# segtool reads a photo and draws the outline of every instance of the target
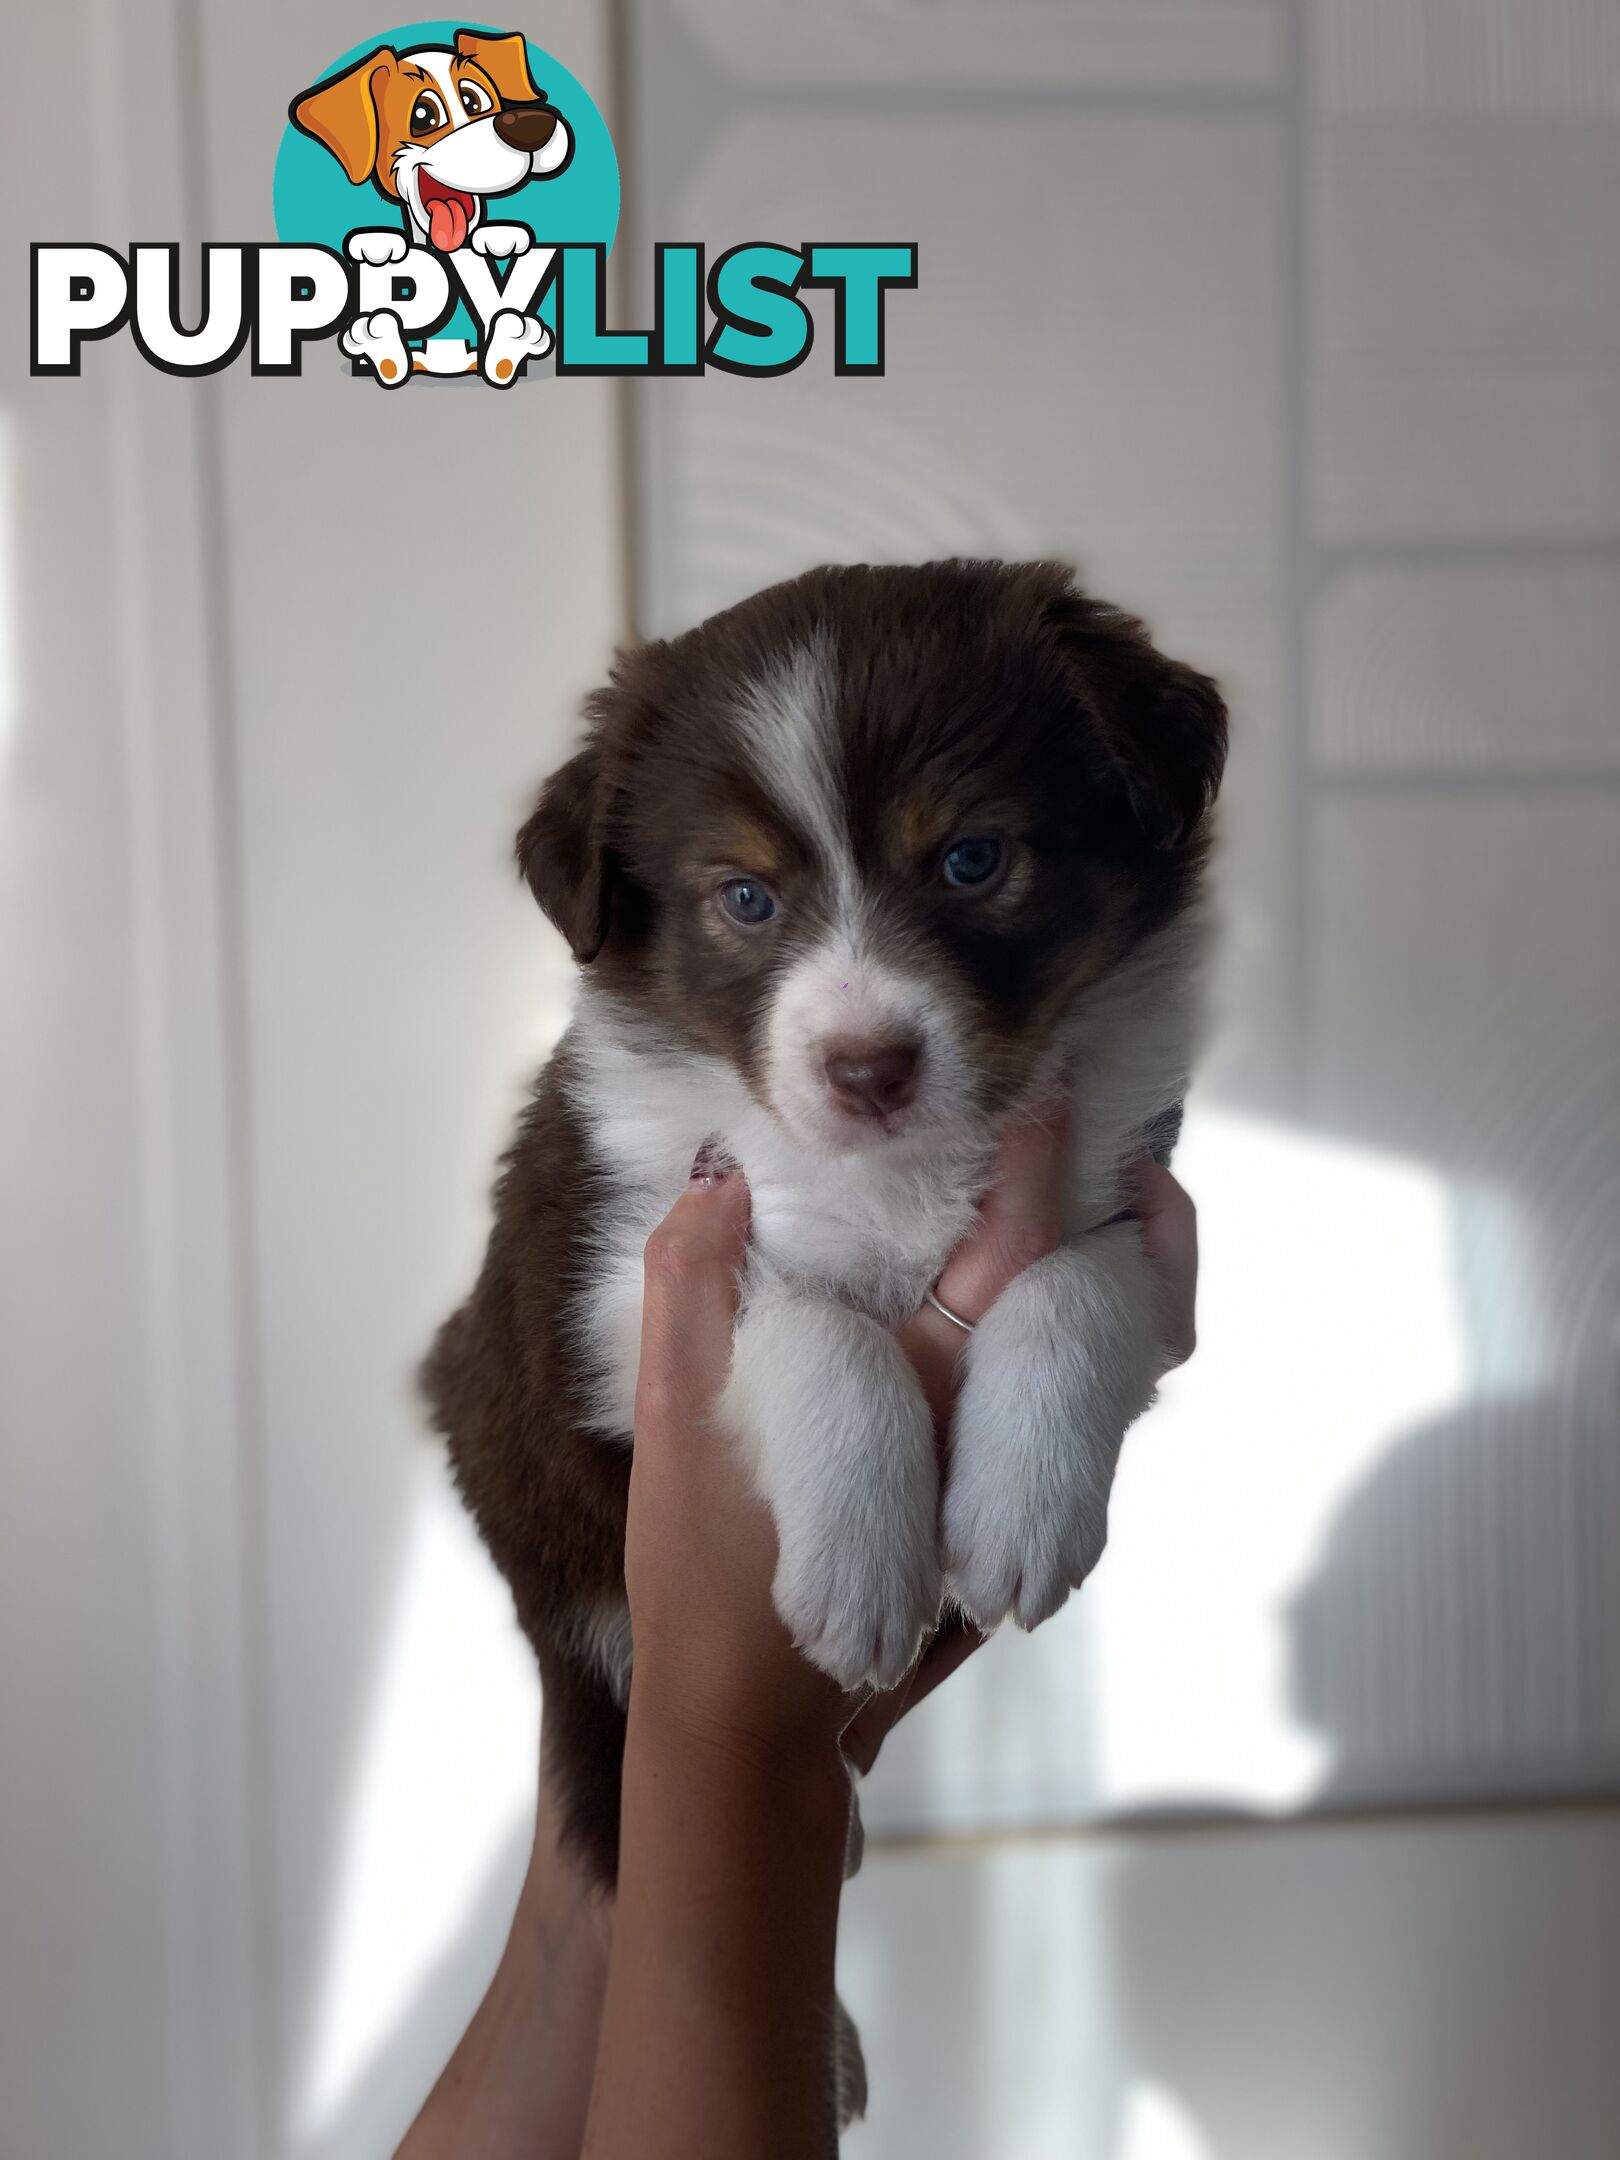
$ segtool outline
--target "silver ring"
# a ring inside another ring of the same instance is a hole
[[[930,1286],[925,1293],[925,1301],[956,1327],[964,1332],[969,1333],[974,1332],[974,1324],[964,1319],[941,1301],[934,1288]]]

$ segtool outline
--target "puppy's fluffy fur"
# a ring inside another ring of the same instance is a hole
[[[762,593],[681,637],[627,653],[589,704],[586,746],[549,781],[517,844],[521,869],[585,971],[576,1021],[540,1080],[499,1178],[489,1248],[476,1289],[436,1339],[423,1380],[462,1487],[538,1653],[569,1835],[602,1879],[612,1881],[630,1644],[621,1563],[644,1244],[713,1135],[746,1173],[752,1200],[752,1248],[724,1416],[778,1527],[776,1602],[795,1639],[839,1681],[895,1681],[950,1594],[980,1623],[1039,1624],[1097,1562],[1121,1435],[1149,1400],[1159,1361],[1153,1288],[1121,1188],[1126,1161],[1171,1134],[1193,1051],[1200,944],[1198,900],[1227,729],[1213,684],[1157,654],[1139,622],[1082,594],[1059,565],[946,562],[914,568],[826,568]],[[1006,1117],[1063,1089],[1075,1100],[1064,1246],[1020,1275],[969,1339],[943,1497],[926,1405],[893,1336],[969,1227]]]

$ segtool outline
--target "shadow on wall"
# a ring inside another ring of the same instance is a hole
[[[1450,1736],[1457,1795],[1481,1789],[1464,1743],[1491,1745],[1493,1777],[1517,1756],[1543,1793],[1600,1721],[1601,1668],[1583,1651],[1575,1580],[1592,1527],[1559,1520],[1544,1469],[1548,1448],[1587,1440],[1568,1401],[1550,1395],[1486,1399],[1413,1428],[1354,1487],[1289,1613],[1289,1681],[1296,1708],[1332,1751],[1311,1803],[1329,1819],[1254,1817],[1162,1823],[1137,1835],[1020,1840],[876,1853],[849,1896],[845,1993],[867,2035],[873,2117],[850,2141],[858,2160],[1524,2160],[1531,2154],[1598,2160],[1611,2149],[1620,2088],[1612,2031],[1620,2006],[1620,1824],[1596,1810],[1423,1812],[1446,1796],[1435,1739]],[[1419,1805],[1337,1821],[1335,1811],[1417,1784]],[[1566,1582],[1570,1594],[1536,1606],[1527,1584]],[[1435,1552],[1434,1521],[1449,1523],[1457,1553]]]
[[[1518,1824],[1489,1811],[1424,1819],[1423,1808],[1452,1794],[1478,1794],[1482,1781],[1462,1751],[1468,1740],[1489,1745],[1492,1790],[1511,1793],[1515,1760],[1539,1798],[1563,1784],[1571,1797],[1620,1790],[1620,1762],[1594,1777],[1589,1735],[1604,1722],[1600,1670],[1581,1636],[1581,1563],[1593,1526],[1558,1518],[1558,1482],[1545,1476],[1545,1451],[1570,1433],[1570,1404],[1552,1395],[1484,1400],[1419,1428],[1394,1446],[1342,1508],[1315,1574],[1291,1608],[1292,1678],[1297,1713],[1331,1743],[1334,1762],[1312,1806],[1370,1806],[1359,1824],[1278,1824],[1264,1837],[1209,1832],[1138,1843],[1109,1870],[1102,1920],[1122,2061],[1176,2101],[1199,2131],[1187,2160],[1267,2160],[1330,2152],[1355,2160],[1520,2160],[1531,2152],[1598,2160],[1620,2091],[1592,2092],[1591,2066],[1609,2060],[1620,1965],[1583,1963],[1577,1946],[1620,1920],[1620,1849],[1609,1825],[1575,1810],[1543,1819],[1533,1864]],[[1102,2160],[1139,2160],[1122,2121],[1097,2149]],[[1377,1795],[1417,1794],[1417,1804],[1376,1819]],[[1434,1524],[1442,1523],[1456,1550],[1436,1554]]]
[[[1569,1481],[1549,1474],[1554,1457],[1614,1463],[1614,1448],[1574,1402],[1552,1393],[1476,1398],[1397,1443],[1341,1509],[1316,1572],[1290,1613],[1294,1709],[1333,1746],[1332,1765],[1314,1804],[1357,1803],[1394,1790],[1421,1801],[1489,1790],[1493,1796],[1620,1793],[1620,1668],[1611,1648],[1620,1633],[1620,1590],[1603,1576],[1604,1523],[1571,1507]],[[1612,1752],[1594,1761],[1594,1738],[1609,1735]],[[1613,1498],[1620,1507],[1620,1465],[1615,1465]]]

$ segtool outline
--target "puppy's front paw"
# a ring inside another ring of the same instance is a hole
[[[966,1478],[954,1481],[946,1499],[944,1530],[945,1561],[951,1592],[981,1629],[992,1629],[1011,1614],[1021,1628],[1031,1630],[1052,1616],[1098,1563],[1106,1541],[1106,1498],[1071,1491],[1056,1505],[1038,1505],[1029,1489],[1010,1480]],[[1057,1433],[1033,1437],[1040,1446],[1059,1440]]]
[[[938,1609],[942,1589],[936,1542],[937,1474],[931,1416],[912,1369],[892,1336],[864,1315],[810,1297],[784,1294],[754,1300],[738,1330],[723,1416],[744,1442],[778,1528],[775,1606],[794,1639],[814,1663],[842,1685],[892,1686],[904,1675]]]
[[[508,387],[515,379],[525,360],[542,357],[552,348],[551,332],[542,320],[511,309],[502,309],[496,313],[481,359],[481,369],[486,380],[498,387]]]
[[[1093,1233],[1082,1245],[1055,1252],[1016,1279],[976,1330],[953,1423],[950,1473],[942,1513],[943,1546],[950,1587],[974,1620],[988,1629],[1011,1614],[1027,1630],[1052,1616],[1097,1564],[1106,1543],[1108,1501],[1122,1434],[1150,1399],[1160,1356],[1152,1288],[1133,1224]]]
[[[401,319],[392,309],[382,309],[356,319],[340,336],[340,347],[352,357],[370,365],[379,381],[385,388],[397,389],[410,379],[412,371],[411,360],[404,342]]]
[[[891,1523],[886,1534],[875,1522],[808,1521],[782,1529],[778,1565],[773,1588],[776,1609],[795,1642],[816,1665],[845,1689],[867,1684],[884,1690],[897,1684],[914,1662],[923,1634],[937,1616],[941,1594],[941,1577],[932,1537],[908,1538],[901,1523]]]
[[[468,243],[475,252],[487,258],[515,257],[527,252],[534,244],[533,235],[527,227],[513,223],[480,224],[470,235]]]
[[[352,260],[376,267],[402,261],[408,252],[409,244],[405,233],[395,230],[364,230],[350,233],[345,244],[346,252]]]

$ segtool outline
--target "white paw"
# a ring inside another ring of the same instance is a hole
[[[411,361],[404,342],[400,317],[393,310],[383,309],[357,319],[340,337],[341,348],[348,354],[369,364],[385,388],[396,389],[411,377]]]
[[[496,315],[481,356],[480,366],[485,379],[496,387],[508,387],[516,380],[524,360],[543,357],[551,349],[552,339],[548,326],[538,318],[510,309],[502,309]]]
[[[1068,1492],[1056,1506],[1035,1506],[1027,1492],[1013,1495],[1003,1490],[975,1491],[976,1479],[962,1480],[956,1500],[946,1502],[944,1541],[948,1581],[953,1594],[980,1628],[992,1629],[1011,1614],[1020,1627],[1030,1631],[1057,1612],[1099,1561],[1106,1541],[1107,1495]]]
[[[468,245],[477,253],[487,258],[502,258],[513,257],[526,253],[534,244],[533,233],[525,226],[513,223],[480,224],[469,236]]]
[[[365,230],[351,233],[346,240],[346,252],[352,260],[378,267],[402,261],[410,248],[407,236],[401,231]]]
[[[1027,1630],[1051,1617],[1098,1563],[1106,1541],[1108,1500],[1123,1432],[1150,1400],[1160,1358],[1152,1285],[1133,1225],[1112,1226],[1036,1264],[1012,1284],[976,1329],[952,1427],[951,1465],[942,1512],[942,1541],[950,1588],[973,1618],[988,1629],[1010,1615]]]
[[[924,1633],[937,1618],[941,1595],[941,1577],[932,1534],[911,1536],[897,1523],[886,1536],[874,1536],[872,1523],[838,1519],[836,1510],[824,1516],[779,1527],[779,1556],[773,1591],[776,1608],[796,1644],[814,1664],[845,1688],[868,1685],[885,1690],[899,1683],[914,1662]]]
[[[893,1337],[866,1316],[818,1299],[787,1293],[754,1298],[745,1307],[721,1414],[741,1440],[778,1527],[775,1606],[794,1639],[812,1661],[842,1685],[893,1686],[907,1671],[940,1606],[941,1584],[936,1542],[937,1474],[931,1416],[911,1367]]]

